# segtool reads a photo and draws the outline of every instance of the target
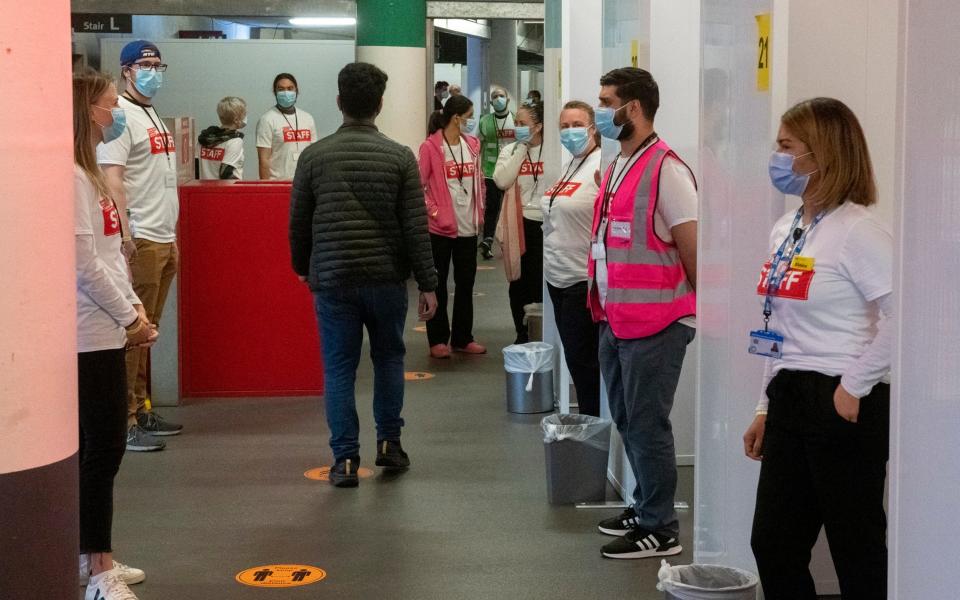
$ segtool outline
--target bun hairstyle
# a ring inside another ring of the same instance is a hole
[[[544,108],[543,103],[537,102],[531,102],[531,103],[522,105],[517,111],[526,110],[533,116],[536,123],[538,124],[542,124],[544,120]]]
[[[465,96],[451,96],[446,102],[442,110],[435,111],[430,118],[428,128],[428,135],[431,135],[437,131],[446,128],[454,116],[461,116],[469,112],[473,106],[473,102]]]

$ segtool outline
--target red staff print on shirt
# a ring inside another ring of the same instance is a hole
[[[170,133],[158,131],[156,128],[151,127],[146,130],[150,139],[151,149],[151,154],[163,154],[175,152],[175,145],[174,136]],[[166,139],[166,145],[164,142],[164,136]]]
[[[515,130],[513,129],[497,129],[497,137],[501,139],[507,138],[512,139],[516,137]]]
[[[224,157],[225,153],[225,149],[221,148],[215,148],[201,147],[201,159],[205,160],[216,161],[222,161]]]
[[[308,143],[312,141],[312,134],[310,129],[295,129],[288,127],[284,127],[282,131],[283,135],[283,139],[285,143],[291,143],[304,142]]]
[[[445,166],[447,179],[459,179],[461,176],[461,170],[462,168],[462,178],[472,178],[475,174],[475,163],[466,163],[462,164],[454,160],[446,162]]]
[[[108,237],[121,233],[119,214],[115,205],[112,201],[106,198],[101,198],[99,204],[102,211],[104,224],[103,234]]]
[[[580,182],[568,182],[560,184],[559,182],[547,190],[545,195],[556,197],[572,197],[582,185]]]
[[[521,167],[519,175],[522,176],[541,176],[544,172],[544,167],[542,162],[532,163],[528,160],[525,159]]]
[[[784,275],[778,290],[774,293],[774,297],[808,301],[809,293],[815,271],[805,271],[794,269],[788,269]],[[761,272],[761,276],[757,286],[757,295],[766,295],[771,266],[771,262],[768,261],[764,266]]]

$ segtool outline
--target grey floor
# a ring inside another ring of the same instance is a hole
[[[206,600],[259,598],[426,599],[661,599],[655,588],[658,560],[618,561],[601,558],[599,547],[609,539],[596,532],[595,522],[614,512],[549,506],[546,502],[543,447],[538,425],[542,415],[520,416],[505,412],[501,349],[513,340],[505,282],[498,262],[496,270],[478,272],[475,336],[490,348],[489,355],[437,361],[428,358],[425,334],[415,332],[412,314],[407,328],[408,370],[434,372],[436,379],[407,384],[404,442],[414,464],[411,470],[400,477],[384,478],[373,465],[374,431],[371,410],[371,368],[364,359],[358,378],[357,394],[362,430],[362,461],[376,472],[356,489],[340,489],[304,478],[304,471],[331,463],[321,398],[194,400],[161,413],[186,425],[183,435],[170,439],[167,451],[153,454],[127,453],[117,482],[114,539],[118,559],[147,571],[147,582],[132,588],[141,600]],[[309,586],[279,590],[254,589],[234,582],[236,573],[258,565],[283,563],[312,565],[327,570],[327,579]],[[683,554],[674,558],[674,564],[692,562],[692,513],[681,511]],[[692,504],[693,468],[681,468],[679,498]]]

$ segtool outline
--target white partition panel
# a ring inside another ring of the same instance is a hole
[[[895,284],[901,321],[893,365],[894,377],[891,428],[889,543],[890,553],[890,599],[957,598],[960,527],[956,509],[960,500],[960,463],[955,456],[960,443],[960,298],[957,282],[960,278],[960,57],[957,51],[957,24],[960,20],[960,4],[954,0],[903,0],[904,16],[900,119],[902,144],[899,151],[901,204],[897,214],[898,275]]]
[[[276,102],[270,89],[275,75],[281,72],[290,72],[297,78],[300,90],[297,106],[314,116],[320,138],[333,133],[341,122],[341,115],[336,105],[338,71],[345,65],[355,60],[355,45],[353,40],[322,41],[316,40],[171,40],[157,40],[164,62],[171,66],[164,76],[164,84],[156,99],[158,110],[162,116],[189,116],[195,118],[198,132],[209,125],[219,125],[216,109],[217,102],[224,96],[239,96],[247,102],[249,124],[244,130],[244,179],[258,179],[258,167],[255,134],[257,119]],[[119,77],[119,53],[129,39],[104,39],[100,42],[103,70]]]
[[[754,293],[772,222],[783,213],[783,197],[773,191],[766,172],[771,146],[770,93],[758,91],[756,74],[758,37],[755,15],[771,12],[771,0],[703,0],[701,6],[702,66],[701,211],[699,269],[699,311],[700,362],[696,466],[695,561],[717,563],[756,570],[749,543],[759,465],[743,456],[741,437],[752,418],[761,390],[762,362],[746,354],[746,333],[761,322],[761,305]]]

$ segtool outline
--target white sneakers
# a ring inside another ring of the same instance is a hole
[[[112,569],[89,578],[84,600],[138,600],[122,578],[120,571],[116,569]]]
[[[128,585],[132,585],[140,583],[145,580],[145,573],[141,570],[118,562],[114,560],[113,565],[112,572],[117,572],[124,583]],[[90,578],[90,570],[89,555],[85,554],[81,554],[79,558],[79,579],[81,587],[86,586]]]

